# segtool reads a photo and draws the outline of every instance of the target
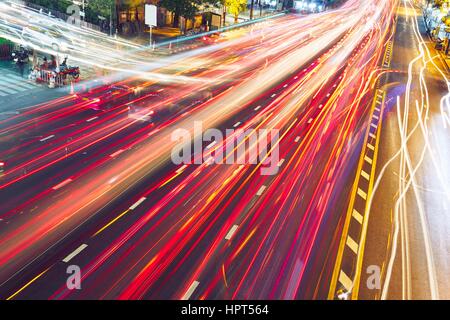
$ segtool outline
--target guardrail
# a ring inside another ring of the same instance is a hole
[[[29,80],[34,81],[38,83],[42,83],[47,84],[49,88],[53,88],[65,86],[71,82],[76,82],[76,80],[69,80],[68,77],[60,73],[56,73],[55,71],[49,70],[43,70],[38,68],[34,68],[31,72],[29,76]]]

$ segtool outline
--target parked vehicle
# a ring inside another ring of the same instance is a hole
[[[69,76],[73,77],[74,79],[78,79],[80,75],[80,68],[77,66],[68,66],[67,63],[67,57],[66,57],[59,67],[59,70],[57,70],[57,74],[58,73],[64,77]]]

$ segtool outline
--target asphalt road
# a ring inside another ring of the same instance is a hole
[[[448,192],[449,176],[445,158],[448,154],[448,115],[445,102],[440,100],[448,94],[447,80],[448,68],[439,52],[434,49],[435,44],[427,34],[421,10],[413,1],[401,1],[396,9],[396,26],[386,48],[382,75],[378,84],[381,104],[375,103],[381,110],[382,115],[376,131],[378,143],[374,144],[376,158],[370,157],[374,174],[365,181],[364,168],[358,170],[353,193],[356,199],[348,209],[349,229],[341,237],[343,245],[342,263],[335,267],[337,285],[328,297],[340,290],[348,293],[347,298],[360,299],[448,299],[448,262],[449,254],[448,239],[449,233],[448,206],[450,197]],[[358,188],[365,190],[365,185],[369,187],[366,201],[362,201]],[[361,157],[367,168],[364,152]]]
[[[355,179],[371,133],[376,134],[379,153],[371,180],[373,184],[400,143],[394,97],[407,76],[407,61],[401,47],[414,58],[414,35],[411,24],[404,24],[400,15],[394,30],[395,7],[391,1],[360,2],[348,1],[342,9],[306,17],[287,16],[246,28],[239,37],[178,55],[151,73],[164,76],[150,79],[127,78],[46,102],[0,122],[0,159],[6,163],[5,173],[0,180],[1,209],[0,218],[0,298],[16,299],[311,299],[328,297],[340,246],[346,233],[346,219]],[[261,171],[267,164],[232,161],[228,164],[215,164],[221,153],[231,158],[238,149],[226,147],[238,133],[232,133],[225,142],[203,141],[200,153],[192,152],[194,158],[204,157],[199,164],[176,164],[170,161],[175,142],[171,137],[180,128],[194,137],[193,126],[200,121],[204,129],[215,128],[224,133],[226,129],[240,128],[258,134],[258,129],[277,130],[278,136],[269,143],[260,136],[246,144],[244,155],[260,154],[261,143],[271,151],[267,156],[277,173],[265,176]],[[363,262],[360,271],[370,264],[380,265],[393,224],[386,216],[388,202],[394,206],[399,180],[407,188],[409,160],[405,150],[400,171],[390,177],[385,176],[374,193]],[[81,290],[67,289],[68,269],[72,264],[81,268]],[[421,231],[420,209],[408,208],[409,233]],[[398,267],[394,270],[388,298],[396,298],[399,288]],[[430,75],[429,97],[443,96],[437,81]],[[445,227],[438,223],[441,233],[433,232],[437,242],[444,246]],[[392,59],[385,56],[392,33],[395,38]],[[380,298],[372,291],[367,291],[361,285],[360,298]],[[419,176],[428,183],[438,183],[424,170]],[[416,95],[412,95],[411,115],[407,121],[413,121]],[[331,31],[325,22],[335,20],[337,25]],[[445,133],[442,121],[436,125],[437,132]],[[343,265],[353,264],[344,253]],[[418,189],[424,182],[416,179],[414,186]],[[424,146],[419,139],[411,148]],[[448,169],[440,167],[444,180]],[[436,264],[447,260],[434,258]],[[375,111],[381,107],[384,117]],[[409,218],[415,212],[417,221]],[[388,59],[390,66],[382,67]]]

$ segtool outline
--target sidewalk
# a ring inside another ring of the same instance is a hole
[[[436,48],[437,42],[432,38],[431,33],[432,32],[426,22],[426,18],[423,14],[423,11],[422,13],[422,18],[419,23],[419,27],[422,29],[420,31],[424,34],[430,39],[433,49],[437,51],[440,55],[442,59],[444,62],[447,72],[449,72],[450,74],[450,55],[446,55],[444,50],[442,49],[438,49]],[[449,52],[450,53],[450,49]]]

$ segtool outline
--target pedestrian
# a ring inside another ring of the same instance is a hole
[[[42,66],[41,64],[41,69],[43,70],[47,70],[49,69],[49,65],[48,62],[47,57],[44,57],[43,62]]]
[[[57,67],[57,62],[55,56],[52,55],[51,57],[50,68],[51,70],[55,70]]]

